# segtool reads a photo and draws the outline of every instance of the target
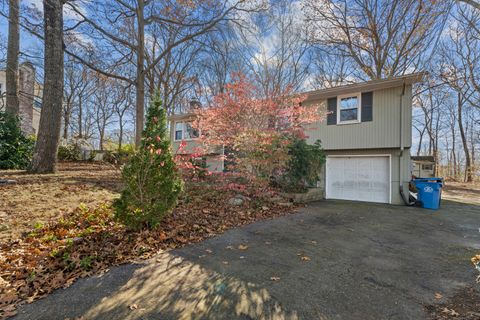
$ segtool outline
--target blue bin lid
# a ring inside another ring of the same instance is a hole
[[[429,178],[417,178],[413,179],[413,181],[424,182],[443,182],[443,178],[436,177],[433,177]]]

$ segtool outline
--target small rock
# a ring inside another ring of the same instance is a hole
[[[289,207],[293,206],[293,203],[291,202],[280,202],[276,204],[280,205],[278,206]]]
[[[276,203],[284,201],[285,199],[279,196],[276,196],[269,198],[269,201],[273,203]]]
[[[228,204],[232,206],[240,206],[244,203],[244,199],[237,197],[233,197],[235,198],[231,198],[228,200]]]

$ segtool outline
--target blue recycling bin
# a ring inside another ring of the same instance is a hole
[[[413,180],[413,181],[418,192],[417,197],[417,201],[421,204],[423,208],[431,209],[435,210],[439,209],[441,200],[441,195],[443,184],[443,178],[418,178]]]

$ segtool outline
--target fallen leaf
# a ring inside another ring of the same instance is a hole
[[[310,261],[311,260],[310,257],[306,256],[301,256],[301,260],[304,261]]]
[[[450,315],[455,317],[460,315],[459,314],[459,313],[452,309],[449,309],[445,307],[442,309],[443,314],[444,313],[446,313]]]
[[[246,245],[240,244],[238,247],[239,250],[247,250],[248,248],[248,246]]]
[[[131,310],[135,310],[138,309],[138,305],[137,304],[133,304],[129,306],[130,311]]]

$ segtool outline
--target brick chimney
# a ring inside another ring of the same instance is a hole
[[[18,85],[19,91],[19,116],[21,120],[21,128],[24,133],[28,135],[34,134],[34,130],[32,125],[33,117],[34,94],[35,76],[35,67],[29,62],[23,62],[19,67],[19,81]]]

